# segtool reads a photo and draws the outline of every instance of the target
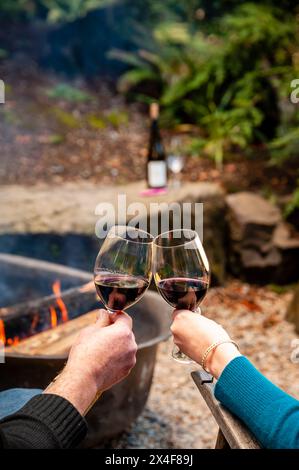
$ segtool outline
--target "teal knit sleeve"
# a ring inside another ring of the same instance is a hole
[[[233,413],[241,419],[253,433],[263,447],[276,449],[280,448],[299,449],[299,401],[289,395],[280,389],[263,376],[243,355],[232,360],[223,371],[216,384],[215,389],[215,397]]]

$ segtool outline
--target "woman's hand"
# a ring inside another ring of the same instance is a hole
[[[175,343],[183,353],[195,361],[200,364],[203,356],[209,346],[218,341],[231,340],[226,331],[218,324],[214,321],[207,318],[197,313],[192,312],[188,310],[175,310],[173,313],[173,322],[171,328]],[[214,377],[218,378],[225,367],[231,360],[240,355],[235,345],[231,343],[225,343],[220,345],[209,354],[206,361],[206,367]]]

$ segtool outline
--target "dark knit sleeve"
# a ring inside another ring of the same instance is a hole
[[[74,447],[84,438],[87,430],[86,422],[72,404],[65,399],[57,395],[46,394],[42,394],[32,398],[26,405],[17,412],[3,419],[0,423],[0,447],[8,448],[21,449],[35,448],[36,449],[62,449]]]

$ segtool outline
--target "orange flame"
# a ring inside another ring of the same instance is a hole
[[[17,336],[13,337],[15,338],[8,338],[7,341],[7,345],[9,346],[13,346],[17,345],[20,341],[20,338]]]
[[[57,326],[57,315],[56,311],[54,307],[50,306],[50,315],[51,323],[51,327],[54,328]]]
[[[60,310],[61,314],[62,322],[67,322],[68,320],[68,313],[67,308],[61,297],[61,284],[59,280],[58,280],[53,283],[53,291],[56,296],[57,297],[56,302]]]
[[[4,322],[1,318],[0,321],[0,342],[2,342],[5,346],[6,342],[6,340],[5,327]]]
[[[16,336],[12,338],[6,338],[5,325],[3,320],[1,318],[0,321],[0,343],[1,341],[4,345],[13,346],[17,345],[19,343],[20,339],[18,336]]]
[[[63,323],[68,321],[68,313],[67,308],[64,302],[61,297],[61,284],[59,280],[57,280],[52,284],[53,292],[56,296],[56,302],[59,309],[61,315],[61,319]],[[20,341],[20,336],[15,336],[12,338],[7,338],[5,329],[5,325],[3,319],[0,319],[0,340],[4,345],[13,346],[17,345]],[[51,328],[55,328],[58,324],[58,315],[56,310],[53,305],[49,307]],[[33,317],[30,327],[31,334],[34,334],[40,318],[37,312]]]
[[[32,322],[30,328],[31,331],[35,332],[35,330],[39,322],[39,314],[35,314],[33,317]]]

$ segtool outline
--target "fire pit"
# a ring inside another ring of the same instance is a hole
[[[99,307],[91,275],[86,272],[42,261],[12,255],[0,254],[0,266],[2,274],[0,289],[5,302],[0,310],[0,338],[6,342],[6,360],[0,378],[0,390],[15,387],[44,388],[63,367],[72,343],[79,330],[95,320],[95,312]],[[83,446],[88,447],[97,445],[105,438],[111,438],[124,430],[140,413],[145,405],[152,381],[158,343],[169,336],[170,309],[156,293],[148,291],[141,301],[128,311],[134,320],[134,331],[138,345],[137,362],[129,377],[106,392],[90,411],[87,416],[89,431]]]

